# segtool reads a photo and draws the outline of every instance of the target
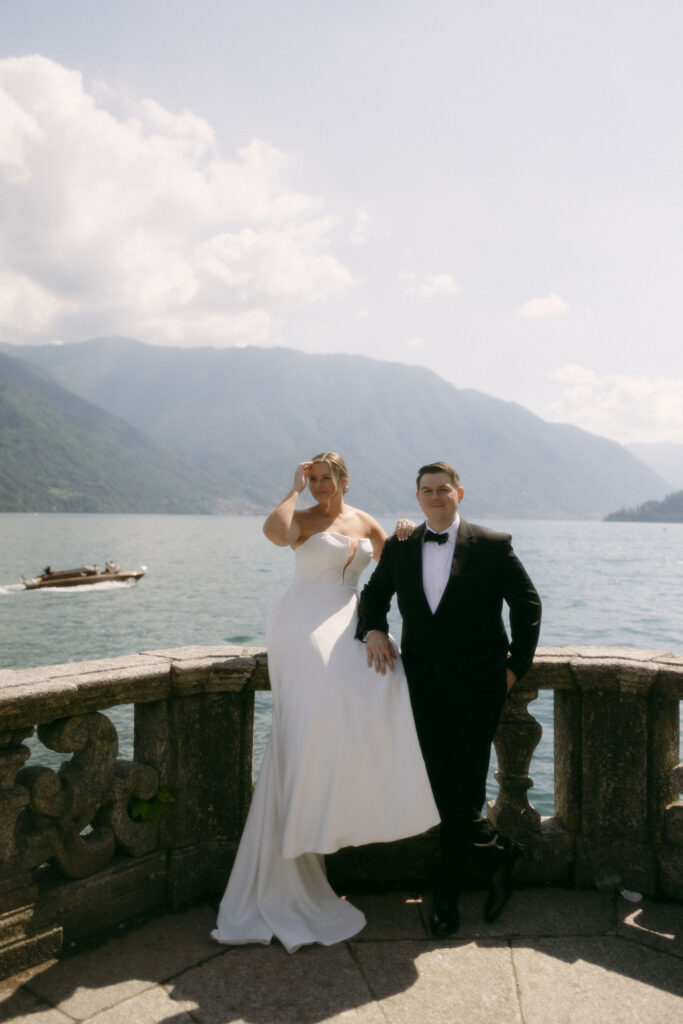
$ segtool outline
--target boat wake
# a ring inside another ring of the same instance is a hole
[[[16,583],[14,584],[0,584],[0,596],[9,596],[15,593],[20,592],[24,592],[25,589],[23,583]]]
[[[112,581],[114,580],[88,584],[69,586],[71,587],[44,586],[34,591],[30,591],[25,588],[23,583],[9,584],[0,584],[0,596],[12,596],[17,594],[40,593],[58,594],[66,597],[72,594],[82,594],[86,592],[95,592],[100,593],[108,591],[131,588],[135,587],[135,580]]]

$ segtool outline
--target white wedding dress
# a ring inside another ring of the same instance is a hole
[[[439,822],[416,734],[405,676],[400,659],[393,673],[382,676],[367,666],[366,647],[355,639],[358,579],[372,557],[371,541],[326,532],[315,534],[295,549],[296,579],[277,602],[268,627],[267,642],[273,702],[272,729],[241,841],[212,937],[225,944],[268,943],[275,935],[290,953],[306,943],[318,942],[327,945],[349,938],[365,927],[365,916],[348,901],[337,897],[327,881],[323,855],[347,846],[389,841],[423,832]]]

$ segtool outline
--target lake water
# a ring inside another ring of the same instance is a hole
[[[263,646],[269,610],[294,573],[292,551],[270,545],[261,532],[262,519],[249,517],[57,514],[53,515],[0,514],[0,668],[18,668],[95,659],[183,645],[229,643]],[[631,646],[683,654],[683,524],[650,524],[519,520],[487,523],[512,533],[514,547],[536,584],[545,605],[541,646],[588,644]],[[25,591],[18,578],[38,574],[48,563],[56,569],[94,563],[102,566],[109,557],[126,569],[147,566],[147,575],[136,585],[109,583],[61,590]],[[552,813],[552,695],[544,692],[529,708],[542,725],[545,734],[533,758],[531,801],[543,815]],[[259,763],[270,726],[270,694],[258,694],[255,733],[255,759]],[[132,717],[130,707],[111,712],[120,734],[122,757],[132,756]],[[34,743],[34,760],[51,764],[50,755]],[[401,632],[394,615],[392,629]],[[382,523],[391,532],[394,522]]]

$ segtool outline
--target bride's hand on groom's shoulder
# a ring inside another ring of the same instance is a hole
[[[408,519],[399,519],[396,524],[394,531],[394,534],[400,542],[409,538],[416,528],[416,524],[412,521]]]

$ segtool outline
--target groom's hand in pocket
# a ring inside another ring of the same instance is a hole
[[[368,667],[374,667],[376,672],[385,675],[388,667],[390,671],[394,671],[394,660],[398,655],[392,644],[387,633],[377,630],[373,630],[368,633],[366,640]]]

